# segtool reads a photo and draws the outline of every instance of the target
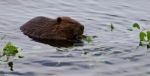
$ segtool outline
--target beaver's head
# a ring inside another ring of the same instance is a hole
[[[84,26],[77,21],[69,17],[66,17],[62,16],[64,17],[59,17],[56,19],[57,21],[58,30],[60,30],[59,33],[60,34],[64,34],[64,36],[65,36],[69,39],[76,39],[80,37],[83,33],[84,29]]]

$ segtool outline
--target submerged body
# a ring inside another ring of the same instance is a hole
[[[37,17],[36,17],[30,20],[22,26],[20,28],[24,34],[37,41],[41,42],[48,43],[48,44],[52,42],[54,43],[62,41],[62,42],[66,41],[64,42],[72,42],[72,43],[79,39],[82,35],[84,30],[84,26],[75,20],[70,18],[71,17],[58,17],[57,19],[53,19],[41,16]]]

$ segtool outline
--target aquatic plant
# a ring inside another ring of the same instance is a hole
[[[5,55],[9,57],[10,56],[15,56],[18,52],[17,47],[15,46],[10,42],[8,42],[3,49],[3,56],[5,56]]]
[[[139,41],[146,41],[145,37],[147,36],[145,32],[141,31],[139,34]]]
[[[135,23],[131,26],[134,28],[140,29],[140,25],[137,23]]]
[[[132,26],[132,27],[140,30],[143,30],[139,32],[139,46],[141,46],[146,45],[148,49],[149,47],[150,49],[150,31],[148,30],[143,29],[145,28],[141,28],[141,27],[138,23],[134,23]]]
[[[87,36],[85,34],[83,38],[82,36],[82,40],[88,43],[91,43],[93,40],[93,36]]]
[[[13,61],[14,57],[16,57],[19,52],[17,47],[10,42],[7,42],[3,49],[2,54],[0,57],[1,62],[0,63],[5,62],[7,63],[10,68],[11,71],[13,71]],[[20,56],[19,54],[18,58],[22,58],[24,56]],[[7,60],[2,59],[4,56],[6,59]]]
[[[114,30],[114,26],[111,22],[111,24],[110,27],[112,32]]]
[[[150,31],[146,31],[148,30],[144,31],[141,31],[139,34],[139,39],[140,41],[139,46],[143,46],[145,44],[149,50],[150,46]]]
[[[81,36],[82,41],[89,43],[92,43],[95,37],[96,39],[97,37],[98,36],[94,36],[82,35],[82,38]]]
[[[150,31],[145,29],[145,28],[141,26],[137,23],[133,23],[132,27],[127,29],[127,30],[132,31],[135,29],[136,29],[140,30],[139,35],[139,46],[143,46],[146,45],[148,49],[149,47],[150,49]],[[111,23],[110,27],[112,32],[114,29],[114,27],[112,23]]]

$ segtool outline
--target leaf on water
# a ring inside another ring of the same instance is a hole
[[[114,29],[114,27],[112,23],[111,22],[111,26],[109,27],[111,27],[111,31],[115,30]]]
[[[13,61],[9,61],[9,60],[12,56],[13,59],[14,55],[15,57],[18,52],[19,52],[17,47],[10,42],[6,43],[6,44],[3,49],[3,55],[1,56],[6,56],[6,60],[4,61],[3,59],[2,62],[7,62],[8,66],[9,66],[11,71],[13,71]],[[24,57],[19,55],[18,58],[22,58]]]
[[[147,40],[150,41],[150,31],[147,31]]]
[[[134,23],[133,26],[135,28],[140,29],[140,25],[138,23]]]
[[[140,41],[145,41],[146,34],[144,33],[146,32],[141,31],[139,34]]]
[[[4,55],[9,56],[15,56],[18,52],[17,47],[15,46],[10,42],[8,42],[3,49],[3,51]]]
[[[87,36],[81,39],[89,43],[93,41],[93,37],[91,36]]]

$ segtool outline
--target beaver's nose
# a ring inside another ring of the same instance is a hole
[[[82,24],[80,27],[81,31],[84,31],[84,26]]]

